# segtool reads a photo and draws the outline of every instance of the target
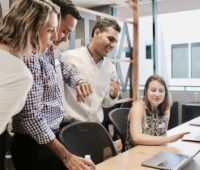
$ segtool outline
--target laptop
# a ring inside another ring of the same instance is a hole
[[[189,141],[196,142],[200,142],[200,134],[197,135],[195,134],[196,135],[190,134],[186,135],[182,138],[182,141]]]
[[[200,117],[195,120],[188,123],[191,125],[196,126],[200,126]]]
[[[190,156],[182,154],[169,152],[160,152],[155,155],[149,159],[142,162],[142,166],[145,166],[159,169],[168,170],[178,170],[184,166],[193,159],[194,156],[198,154],[199,151],[196,151],[198,152],[191,156]]]

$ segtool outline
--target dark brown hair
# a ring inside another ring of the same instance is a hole
[[[102,32],[107,30],[108,27],[111,27],[115,30],[119,32],[121,31],[121,29],[119,25],[116,21],[109,19],[105,19],[97,21],[95,25],[92,30],[92,38],[94,35],[94,33],[96,29],[98,29]]]
[[[144,90],[143,97],[144,102],[147,108],[146,108],[147,110],[152,111],[151,105],[149,101],[147,96],[147,92],[149,87],[149,84],[153,81],[157,81],[164,86],[165,92],[165,96],[163,101],[158,107],[159,114],[162,115],[166,114],[166,111],[170,108],[171,104],[168,90],[166,84],[164,80],[161,76],[157,75],[153,75],[151,76],[147,79],[147,80],[145,84]]]
[[[51,0],[52,2],[56,4],[56,5],[60,7],[61,17],[66,17],[64,16],[70,14],[78,20],[81,19],[80,13],[79,12],[75,6],[72,2],[71,0]]]

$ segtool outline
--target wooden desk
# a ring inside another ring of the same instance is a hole
[[[196,151],[200,150],[200,145],[199,143],[191,142],[187,142],[180,140],[179,141],[165,145],[166,146],[137,146],[127,151],[107,160],[97,165],[97,170],[149,170],[147,169],[152,170],[152,168],[145,167],[141,166],[141,163],[145,160],[151,157],[157,153],[161,151],[166,151],[180,153],[189,155],[193,155]],[[200,128],[195,126],[191,126],[187,124],[189,123],[185,123],[181,125],[168,131],[168,135],[171,135],[179,132],[186,131],[191,131],[191,133],[195,133],[200,132]],[[200,154],[198,154],[188,165],[183,168],[185,170],[199,170],[200,168]]]

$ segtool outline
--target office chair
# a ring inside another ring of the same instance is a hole
[[[97,164],[103,161],[107,158],[108,158],[108,154],[112,155],[113,156],[117,155],[113,142],[111,138],[106,130],[101,124],[93,122],[76,122],[63,127],[59,133],[59,138],[60,140],[69,151],[73,154],[83,157],[88,154],[91,155],[91,158],[94,163]]]
[[[133,101],[129,101],[127,102],[121,103],[120,108],[131,108],[132,106]]]
[[[130,108],[118,108],[116,109],[115,109],[110,112],[109,111],[109,116],[110,120],[114,126],[114,128],[120,137],[122,141],[123,147],[122,146],[122,151],[125,151],[125,143],[127,138],[128,124],[128,116]]]

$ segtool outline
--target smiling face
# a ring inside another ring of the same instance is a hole
[[[107,55],[110,51],[112,51],[114,47],[115,47],[118,40],[118,36],[119,32],[114,29],[115,28],[109,27],[105,30],[107,31],[102,31],[102,32],[98,29],[95,30],[93,40],[92,42],[94,46],[97,51],[96,52],[100,55],[98,56],[103,56]]]
[[[164,101],[165,95],[165,88],[160,82],[156,80],[152,80],[149,84],[149,86],[147,90],[147,96],[148,100],[150,103],[151,107],[156,107],[157,109],[158,105],[159,105]]]
[[[77,22],[77,19],[73,16],[70,14],[65,15],[64,17],[62,17],[59,29],[57,36],[58,34],[58,36],[56,41],[54,41],[54,45],[58,46],[61,42],[67,42],[68,40],[69,34],[73,31],[76,26]]]
[[[48,49],[57,38],[57,33],[58,23],[59,25],[58,21],[58,17],[56,13],[52,12],[49,16],[47,21],[44,25],[43,24],[39,30],[39,35],[41,44],[41,48],[40,52],[47,52]]]

